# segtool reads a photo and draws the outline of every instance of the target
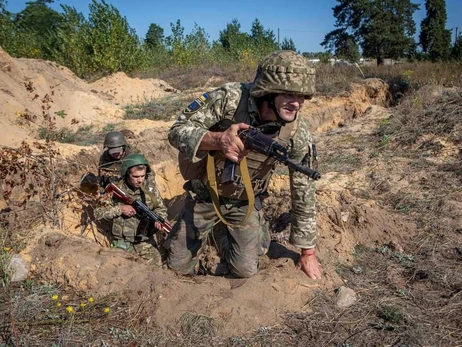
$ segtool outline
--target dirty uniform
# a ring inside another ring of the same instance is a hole
[[[120,171],[123,159],[133,152],[130,147],[126,146],[123,156],[120,160],[115,160],[109,153],[107,148],[100,157],[98,167],[98,171],[99,183],[102,188],[106,187],[109,183],[113,182],[117,182],[120,178]]]
[[[127,217],[122,215],[121,206],[126,204],[117,198],[110,198],[103,201],[101,206],[95,209],[95,220],[112,220],[112,225],[111,232],[113,240],[111,241],[112,246],[123,249],[131,253],[135,253],[154,265],[161,266],[161,255],[159,249],[159,243],[161,243],[161,233],[156,231],[153,222],[147,219],[140,219],[139,215],[132,217]],[[142,188],[134,191],[128,186],[124,180],[117,183],[118,187],[133,199],[142,201],[153,211],[157,214],[166,219],[167,215],[165,207],[158,189],[150,182],[154,182],[154,177],[151,177],[150,181],[146,180]],[[153,176],[153,173],[149,174]]]
[[[245,122],[254,127],[261,127],[256,103],[249,93],[252,88],[252,84],[229,83],[209,93],[204,94],[199,106],[194,110],[186,109],[172,126],[168,137],[171,144],[181,152],[188,156],[194,164],[207,156],[208,151],[197,151],[202,139],[209,129],[224,118],[233,119],[240,103],[243,92],[246,103],[245,110],[248,116]],[[189,181],[185,184],[186,197],[182,211],[172,231],[167,238],[166,245],[168,252],[168,263],[171,268],[183,274],[193,274],[198,261],[198,257],[209,233],[216,224],[221,224],[215,211],[210,197],[205,172],[203,178]],[[261,210],[261,201],[267,193],[266,190],[269,179],[275,167],[275,163],[269,162],[270,168],[259,166],[251,176],[253,189],[256,195],[255,207],[247,221],[243,225],[228,227],[227,244],[222,255],[228,265],[229,270],[238,277],[250,277],[258,271],[259,258],[267,252],[270,242],[269,232]],[[289,169],[292,204],[292,218],[290,240],[293,245],[306,249],[315,247],[316,237],[315,182],[308,177]],[[300,163],[312,149],[312,139],[305,121],[298,117],[296,126],[287,144],[290,150],[290,159]],[[248,201],[230,196],[221,198],[220,208],[224,217],[231,223],[238,223],[245,217]],[[254,179],[261,170],[269,172],[264,182]],[[307,165],[312,166],[312,160],[310,156]],[[280,133],[282,126],[278,123]],[[219,170],[217,176],[221,175]]]

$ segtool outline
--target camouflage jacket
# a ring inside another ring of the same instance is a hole
[[[144,241],[154,234],[155,230],[154,223],[146,220],[140,220],[139,216],[127,217],[122,215],[121,206],[126,204],[115,198],[111,198],[107,196],[94,211],[96,220],[112,220],[112,234],[115,239],[124,239],[130,242]],[[150,182],[155,182],[154,176],[144,182],[143,189],[137,189],[134,191],[126,184],[125,180],[118,182],[117,186],[130,196],[136,200],[142,200],[150,209],[167,220],[167,211],[157,187]],[[149,174],[153,176],[153,173]]]
[[[98,166],[98,174],[100,186],[104,188],[108,184],[112,182],[117,182],[120,178],[120,171],[123,159],[133,152],[130,147],[126,146],[125,150],[124,155],[120,160],[114,160],[114,158],[110,156],[107,149],[103,152],[100,158]]]
[[[240,83],[228,83],[207,94],[206,101],[199,102],[199,107],[191,111],[192,104],[180,114],[178,118],[169,131],[168,137],[171,145],[189,157],[193,162],[197,162],[207,155],[207,151],[199,151],[198,148],[204,136],[213,125],[224,118],[232,119],[240,101],[242,91]],[[292,204],[292,217],[290,241],[297,247],[306,248],[315,248],[317,234],[316,225],[315,190],[315,182],[302,174],[289,169]],[[306,123],[302,118],[298,118],[296,130],[290,140],[290,158],[299,163],[307,153],[311,153],[312,145],[312,138]],[[260,126],[257,106],[254,99],[249,96],[248,109],[251,126]],[[247,84],[244,88],[251,88],[252,84]],[[309,164],[312,166],[312,157]]]

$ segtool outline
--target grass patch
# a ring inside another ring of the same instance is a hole
[[[395,324],[399,324],[403,323],[404,319],[404,315],[403,314],[398,307],[383,304],[378,308],[377,312],[377,316],[387,322]]]
[[[325,158],[325,161],[319,161],[319,168],[320,172],[333,172],[331,171],[346,173],[358,169],[361,165],[361,158],[359,155],[347,153],[341,153]]]
[[[51,131],[44,127],[38,127],[38,137],[41,139],[47,139],[51,141],[55,141],[61,143],[67,143],[74,144],[80,146],[86,146],[90,145],[95,144],[101,141],[101,134],[98,132],[93,132],[93,125],[80,126],[76,131],[74,131],[66,127],[61,128],[57,130]]]
[[[129,105],[125,107],[125,119],[142,119],[157,120],[170,121],[176,118],[181,111],[185,108],[185,103],[181,100],[174,96],[170,96],[165,98],[157,100],[151,100],[141,104]]]

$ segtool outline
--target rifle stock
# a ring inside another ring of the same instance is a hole
[[[141,217],[145,217],[149,219],[154,222],[160,222],[162,226],[162,230],[168,233],[173,229],[169,222],[159,215],[149,209],[147,205],[140,200],[136,200],[127,195],[126,193],[113,183],[109,183],[105,189],[107,193],[111,193],[117,198],[125,203],[134,207],[137,213]]]

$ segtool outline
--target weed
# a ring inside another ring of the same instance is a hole
[[[67,115],[65,111],[63,110],[59,110],[61,111],[56,111],[55,114],[56,115],[62,118],[63,118]]]
[[[102,128],[102,132],[106,133],[107,132],[113,131],[118,128],[120,124],[118,123],[108,123]]]
[[[176,98],[170,96],[163,99],[157,100],[150,100],[143,104],[129,105],[125,107],[125,119],[142,119],[159,120],[170,121],[174,117],[180,113],[184,108],[184,103]]]
[[[399,324],[403,322],[404,320],[404,316],[400,309],[394,306],[382,304],[378,309],[377,314],[378,317],[381,318],[386,321],[395,324]]]

